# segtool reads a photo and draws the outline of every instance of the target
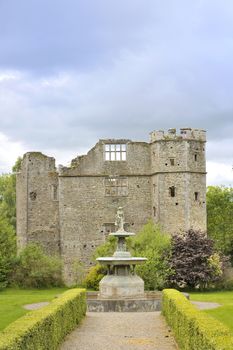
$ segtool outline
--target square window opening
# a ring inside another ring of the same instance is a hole
[[[174,158],[170,158],[170,165],[173,166],[175,165],[175,159]]]
[[[126,144],[105,144],[104,147],[104,153],[105,153],[104,157],[105,161],[126,161]]]

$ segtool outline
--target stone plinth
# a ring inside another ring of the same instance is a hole
[[[87,307],[89,312],[146,312],[161,311],[161,301],[162,297],[161,292],[153,291],[155,292],[148,292],[144,293],[143,297],[115,298],[101,298],[98,292],[87,292]]]
[[[144,282],[140,277],[136,275],[120,276],[110,275],[106,275],[100,282],[99,286],[100,290],[100,294],[102,298],[120,298],[139,297],[144,295]]]

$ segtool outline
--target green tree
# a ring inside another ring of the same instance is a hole
[[[15,172],[19,171],[21,168],[22,158],[18,157],[18,158],[15,163],[15,164],[12,168],[13,173],[5,174],[0,175],[0,218],[6,220],[6,222],[15,229],[16,227],[16,176]]]
[[[226,255],[230,255],[232,261],[233,263],[233,188],[231,187],[229,188],[221,186],[209,186],[207,190],[207,228],[208,236],[212,238],[215,242],[215,246],[219,249]]]
[[[15,230],[16,224],[16,184],[15,175],[11,174],[4,174],[0,176],[0,216],[1,218],[6,220],[10,226],[12,226]]]
[[[8,223],[6,219],[0,217],[0,290],[4,288],[8,285],[9,281],[10,275],[15,265],[16,259],[16,244],[15,233],[13,227]]]

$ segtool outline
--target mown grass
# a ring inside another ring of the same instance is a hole
[[[41,302],[50,301],[60,294],[64,292],[68,288],[61,288],[41,289],[43,290],[35,289],[18,289],[8,288],[0,292],[0,331],[4,329],[5,327],[18,318],[24,315],[29,311],[24,309],[22,305]]]
[[[233,291],[217,291],[219,292],[191,293],[190,294],[190,299],[194,301],[198,301],[215,302],[221,304],[221,306],[215,309],[208,310],[204,310],[202,311],[217,319],[224,324],[229,327],[233,335]]]

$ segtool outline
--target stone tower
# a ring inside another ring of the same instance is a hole
[[[206,191],[205,148],[205,131],[197,129],[186,128],[177,133],[175,129],[171,129],[166,133],[162,131],[153,131],[150,135],[150,142],[137,142],[126,139],[108,139],[100,140],[85,156],[79,156],[72,161],[70,167],[60,167],[57,171],[54,158],[48,157],[39,152],[29,152],[24,155],[21,172],[17,176],[17,235],[19,248],[24,247],[29,241],[36,241],[42,244],[46,251],[58,254],[62,257],[64,264],[64,275],[66,283],[72,283],[74,276],[73,266],[75,261],[80,260],[87,267],[93,263],[91,257],[96,247],[105,241],[106,236],[116,228],[114,224],[116,211],[119,206],[124,208],[126,221],[125,229],[136,232],[151,218],[162,226],[164,230],[171,233],[192,228],[206,230],[206,210],[205,195]]]
[[[206,170],[205,147],[206,138],[205,131],[197,129],[183,128],[177,136],[175,129],[169,129],[167,135],[162,131],[155,131],[151,133],[151,165],[152,187],[152,214],[155,222],[161,223],[162,227],[169,232],[175,232],[191,228],[206,230]]]
[[[58,183],[58,175],[55,166],[55,158],[48,157],[39,152],[31,152],[24,155],[22,165],[21,172],[17,176],[16,188],[17,192],[16,202],[17,212],[17,239],[19,247],[23,247],[30,242],[40,242],[48,253],[60,254],[60,241],[59,218]]]

